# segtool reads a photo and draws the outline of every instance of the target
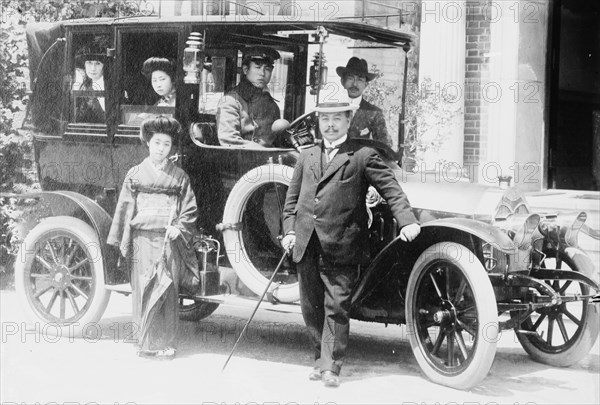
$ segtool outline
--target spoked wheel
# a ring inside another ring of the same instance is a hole
[[[535,361],[554,366],[563,367],[573,365],[587,355],[598,337],[600,320],[597,305],[589,303],[589,298],[581,301],[567,302],[551,307],[541,309],[534,312],[524,320],[520,319],[520,326],[515,330],[519,341],[525,350]],[[546,257],[541,266],[548,269],[574,270],[590,277],[594,271],[594,266],[590,259],[581,251],[575,248],[568,248],[563,252],[545,251]],[[571,297],[581,294],[585,295],[589,294],[589,287],[572,280],[549,280],[545,282],[563,297]],[[513,317],[523,316],[518,313],[512,313]]]
[[[198,321],[204,319],[210,315],[219,307],[218,303],[209,302],[197,300],[193,300],[181,297],[179,299],[179,319],[186,321]]]
[[[52,217],[41,222],[26,237],[19,253],[19,259],[15,267],[15,287],[24,309],[32,319],[55,324],[60,327],[71,325],[72,330],[77,331],[100,319],[107,305],[111,292],[104,287],[103,262],[97,235],[89,225],[78,219],[70,217]]]
[[[235,224],[235,227],[226,228],[223,232],[223,238],[229,260],[237,275],[247,287],[260,296],[266,287],[269,279],[283,253],[279,238],[282,233],[281,215],[287,188],[293,174],[293,168],[284,165],[272,164],[258,167],[248,172],[236,183],[227,200],[224,211],[223,224]],[[273,282],[273,297],[283,302],[293,302],[299,300],[299,291],[297,274],[292,263],[288,261],[279,272]]]
[[[407,287],[406,310],[409,341],[416,359],[425,375],[436,383],[460,389],[466,389],[477,384],[486,377],[495,356],[498,328],[497,307],[492,286],[483,266],[467,248],[457,243],[446,242],[433,245],[423,252],[413,267]]]

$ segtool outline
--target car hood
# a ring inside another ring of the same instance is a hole
[[[400,170],[395,170],[396,177],[407,195],[413,209],[420,211],[422,219],[435,219],[454,216],[471,218],[490,223],[496,219],[503,218],[514,213],[526,213],[531,211],[525,198],[520,191],[513,187],[505,189],[489,184],[481,184],[471,183],[462,179],[427,176],[417,173],[410,173]]]

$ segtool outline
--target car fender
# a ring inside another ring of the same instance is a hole
[[[408,243],[397,237],[384,248],[361,274],[360,280],[354,291],[352,299],[352,305],[360,305],[361,301],[377,291],[379,285],[385,284],[392,280],[400,279],[400,285],[404,286],[404,291],[399,292],[404,296],[406,283],[415,262],[422,252],[430,246],[440,242],[455,242],[465,246],[472,252],[477,252],[476,246],[479,241],[492,244],[495,248],[505,253],[510,254],[515,252],[515,245],[508,235],[496,227],[482,222],[467,218],[445,218],[431,221],[421,225],[421,232],[416,239]],[[474,255],[467,260],[480,260]]]
[[[29,198],[38,200],[38,204],[34,210],[35,214],[38,218],[42,218],[60,216],[66,216],[78,218],[89,224],[95,231],[100,242],[100,250],[103,258],[105,279],[108,283],[111,279],[108,273],[110,269],[116,268],[118,255],[106,242],[112,222],[112,218],[101,206],[91,199],[81,194],[70,191],[48,191],[42,192],[19,195],[18,198]],[[20,229],[19,233],[24,237],[38,222],[31,220],[35,218],[29,218]]]

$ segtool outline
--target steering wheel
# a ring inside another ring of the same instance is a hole
[[[315,144],[317,127],[317,120],[315,112],[314,111],[304,114],[295,119],[285,131],[285,143],[299,151],[303,147]]]

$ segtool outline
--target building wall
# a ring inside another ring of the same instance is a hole
[[[484,3],[479,0],[468,0],[466,6],[466,27],[465,88],[464,143],[464,161],[467,166],[478,163],[481,158],[485,158],[485,149],[483,149],[487,142],[486,126],[488,117],[487,112],[487,107],[482,101],[481,85],[489,80],[489,60],[488,56],[490,49],[490,21],[484,14]]]

